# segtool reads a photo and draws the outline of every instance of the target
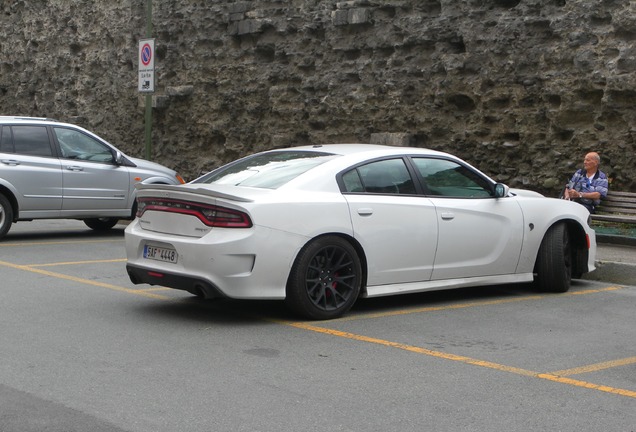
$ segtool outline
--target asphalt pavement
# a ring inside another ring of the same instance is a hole
[[[529,284],[457,289],[362,300],[342,319],[320,322],[297,321],[280,301],[204,301],[182,291],[131,283],[126,273],[122,225],[105,232],[93,232],[80,221],[19,222],[0,244],[0,432],[192,432],[209,431],[314,432],[527,431],[636,431],[636,383],[634,341],[636,286],[592,280],[575,281],[569,294],[540,294]],[[600,244],[598,263],[633,264],[636,248]]]

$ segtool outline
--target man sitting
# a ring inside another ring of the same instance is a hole
[[[594,213],[595,207],[600,204],[601,198],[607,197],[608,187],[608,179],[605,173],[598,169],[600,162],[600,157],[598,153],[594,152],[586,154],[583,162],[584,168],[577,170],[566,187],[563,198],[575,201],[586,207],[590,213]]]

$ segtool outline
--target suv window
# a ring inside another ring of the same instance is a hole
[[[491,191],[492,187],[486,180],[468,168],[453,161],[431,158],[413,158],[413,162],[424,180],[430,195],[438,196],[467,198],[488,197],[492,196]]]
[[[376,161],[358,167],[342,175],[342,182],[344,186],[344,192],[360,192],[386,194],[415,194],[415,189],[414,184],[403,160],[401,159],[393,159]]]
[[[2,145],[2,151],[33,156],[52,156],[52,151],[46,127],[44,126],[4,126],[3,129],[1,145]],[[13,139],[11,141],[11,131]]]
[[[60,149],[63,158],[84,160],[98,162],[113,162],[113,155],[109,147],[95,139],[77,130],[61,127],[53,127]]]
[[[14,153],[14,149],[13,144],[11,137],[11,129],[7,126],[0,126],[0,152],[10,153]]]

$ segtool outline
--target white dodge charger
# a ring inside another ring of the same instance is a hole
[[[283,299],[294,312],[307,319],[331,319],[348,312],[358,297],[373,297],[470,286],[533,282],[543,291],[566,292],[572,279],[593,270],[597,243],[585,207],[569,201],[547,198],[535,192],[509,189],[455,156],[427,149],[359,144],[331,144],[272,150],[239,159],[184,185],[137,185],[138,216],[126,229],[127,270],[132,282],[182,289],[204,298]]]

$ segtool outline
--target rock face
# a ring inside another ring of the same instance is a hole
[[[344,142],[371,142],[428,147],[458,154],[499,181],[555,195],[589,150],[598,150],[602,156],[602,168],[611,176],[614,189],[635,191],[636,143],[636,7],[629,0],[382,0],[320,1],[310,0],[204,1],[153,0],[153,35],[156,39],[156,90],[153,96],[152,159],[179,170],[190,179],[220,164],[250,152],[298,144]],[[74,122],[93,130],[132,155],[144,155],[144,97],[137,92],[138,41],[146,32],[146,1],[88,2],[77,0],[3,2],[0,8],[0,101],[3,114],[47,116]]]

